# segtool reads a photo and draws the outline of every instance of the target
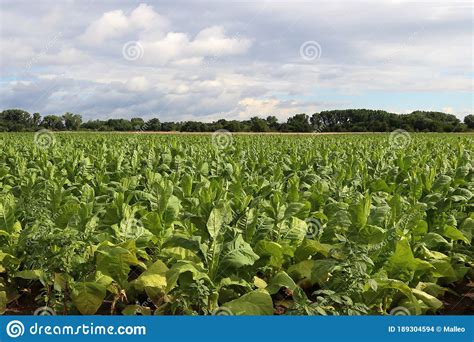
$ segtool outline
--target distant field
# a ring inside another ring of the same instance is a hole
[[[473,262],[474,206],[474,139],[472,134],[352,133],[289,134],[144,132],[120,133],[0,133],[0,313],[23,314],[47,306],[59,314],[67,314],[292,315],[332,315],[401,314],[472,313]]]

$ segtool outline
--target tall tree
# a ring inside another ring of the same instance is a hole
[[[82,123],[82,116],[78,114],[75,114],[68,112],[63,115],[64,125],[67,130],[74,130],[74,131],[79,129]]]
[[[54,115],[48,115],[43,118],[43,119],[41,123],[41,126],[48,129],[57,130],[61,130],[65,128],[62,118],[58,116]]]
[[[296,114],[295,116],[288,118],[287,123],[289,127],[290,131],[297,132],[310,132],[313,130],[309,122],[309,118],[308,115],[304,114]]]
[[[474,127],[474,115],[472,114],[467,115],[464,119],[464,122],[467,126],[469,129],[473,129]]]

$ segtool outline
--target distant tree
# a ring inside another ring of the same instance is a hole
[[[132,118],[130,121],[130,122],[132,126],[133,130],[143,130],[146,128],[144,127],[145,123],[144,120],[141,118]]]
[[[173,122],[163,122],[161,125],[161,130],[164,131],[178,131],[179,129],[179,125]]]
[[[40,113],[34,113],[32,119],[32,125],[35,127],[39,126],[41,122],[41,117]]]
[[[240,132],[245,130],[245,125],[241,123],[242,122],[235,120],[231,120],[233,121],[228,121],[223,125],[223,129],[225,129],[231,132]]]
[[[60,116],[52,115],[48,115],[43,118],[41,122],[41,126],[48,129],[57,130],[63,130],[65,127],[62,119]]]
[[[108,119],[106,123],[108,127],[112,130],[119,131],[130,131],[134,130],[134,128],[131,122],[127,120],[123,119]]]
[[[0,121],[2,126],[6,128],[7,131],[24,131],[32,128],[32,118],[30,114],[26,111],[18,109],[8,109],[1,112],[0,117]]]
[[[274,131],[278,131],[280,127],[280,125],[276,116],[267,116],[266,120],[267,124],[270,129],[270,130]]]
[[[310,118],[310,123],[312,127],[312,129],[319,132],[324,130],[325,126],[322,121],[321,116],[319,113],[314,113]]]
[[[75,114],[68,112],[63,115],[64,125],[67,130],[73,130],[75,131],[79,129],[82,123],[82,116],[78,114]]]
[[[159,119],[155,118],[145,122],[142,118],[136,117],[129,120],[124,119],[94,120],[83,123],[80,115],[67,112],[61,117],[49,115],[42,119],[39,113],[30,114],[24,110],[16,109],[6,109],[0,113],[0,131],[31,131],[40,126],[56,130],[66,129],[71,130],[82,129],[104,131],[131,131],[136,130],[159,131],[211,132],[221,129],[225,129],[234,132],[246,132],[250,131],[259,132],[277,131],[286,132],[304,132],[321,131],[328,132],[373,131],[392,131],[396,129],[403,129],[410,132],[416,131],[425,132],[460,132],[473,129],[474,123],[474,114],[466,116],[463,123],[454,115],[440,112],[422,111],[415,111],[409,114],[397,114],[380,110],[358,109],[351,109],[324,111],[314,114],[310,117],[305,114],[297,114],[291,117],[284,123],[279,123],[276,116],[270,115],[265,119],[255,116],[248,120],[240,121],[236,120],[228,121],[224,119],[209,123],[194,121],[161,123]]]
[[[309,122],[309,118],[308,115],[304,114],[296,114],[295,116],[288,118],[287,123],[289,127],[290,131],[297,132],[310,132],[313,130]]]
[[[81,125],[81,128],[85,129],[96,130],[100,130],[105,128],[106,126],[107,128],[106,122],[101,120],[91,120],[87,122],[86,122]]]
[[[266,121],[258,117],[253,117],[250,119],[251,131],[256,132],[266,132],[270,131],[270,129]]]
[[[157,118],[153,118],[146,122],[146,123],[144,126],[146,131],[160,131],[161,129],[161,124],[159,119]]]
[[[472,114],[468,114],[464,119],[464,124],[470,129],[474,129],[474,115]]]

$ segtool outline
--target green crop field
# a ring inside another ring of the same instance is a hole
[[[82,133],[72,134],[42,131],[34,133],[0,134],[0,313],[23,314],[45,307],[59,314],[282,315],[434,314],[472,311],[473,262],[474,206],[473,135],[427,134],[318,135],[290,136],[255,135],[249,136],[218,132],[212,135],[163,135]]]

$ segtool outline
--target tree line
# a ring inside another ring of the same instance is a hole
[[[357,109],[333,110],[315,113],[310,116],[306,114],[297,114],[288,118],[286,122],[279,122],[276,116],[268,116],[264,118],[256,116],[244,121],[222,119],[211,123],[194,121],[170,122],[161,122],[157,117],[146,121],[138,117],[129,120],[125,119],[91,120],[83,122],[81,115],[68,112],[61,116],[55,115],[47,115],[43,117],[38,113],[31,114],[21,109],[8,109],[0,112],[0,131],[20,132],[25,131],[35,131],[39,129],[46,129],[63,131],[151,131],[210,132],[223,129],[233,132],[390,132],[396,129],[402,129],[412,132],[461,132],[474,130],[474,114],[467,115],[462,123],[455,115],[440,112],[424,111],[415,111],[409,114],[398,114],[379,110]]]

